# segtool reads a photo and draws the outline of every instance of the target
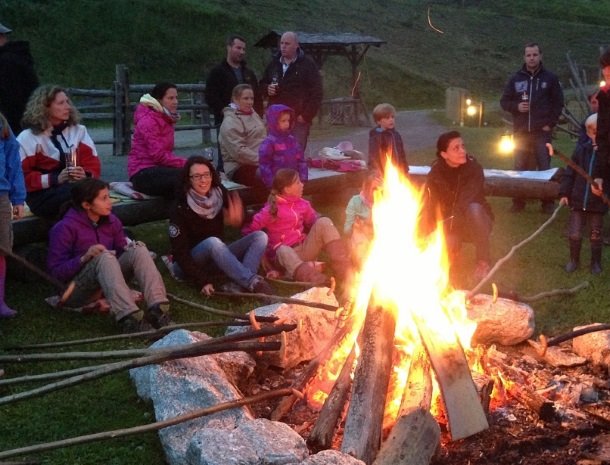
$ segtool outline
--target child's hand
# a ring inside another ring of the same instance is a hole
[[[569,204],[568,197],[561,197],[559,203],[559,205],[563,206],[567,206]]]
[[[200,292],[202,294],[203,294],[207,296],[211,296],[214,292],[215,290],[213,284],[209,283],[203,286]]]
[[[24,205],[22,204],[20,205],[14,205],[12,210],[13,218],[14,219],[19,219],[23,217],[24,213]]]
[[[591,190],[594,195],[601,197],[603,194],[603,180],[601,179],[594,179],[595,182],[591,184]]]
[[[228,196],[228,206],[225,210],[225,224],[235,227],[239,227],[242,225],[244,218],[244,212],[242,200],[236,192],[230,192]]]

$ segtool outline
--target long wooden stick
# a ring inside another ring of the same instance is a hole
[[[497,261],[485,277],[467,294],[467,298],[473,297],[491,278],[505,262],[506,262],[513,256],[516,251],[525,245],[530,242],[540,234],[554,221],[562,207],[561,203],[554,211],[552,215],[533,233],[522,241],[512,247],[506,255]]]
[[[235,292],[237,293],[223,292],[215,292],[214,295],[232,298],[253,298],[270,301],[301,305],[314,308],[318,308],[335,312],[339,307],[333,305],[316,302],[302,300],[293,298],[274,295],[251,293],[243,293]]]
[[[198,343],[172,350],[166,350],[155,354],[124,361],[107,364],[96,370],[90,371],[84,374],[75,376],[31,390],[0,398],[0,405],[2,405],[37,396],[112,374],[117,372],[152,364],[157,364],[176,359],[194,357],[216,353],[236,351],[261,351],[280,350],[281,342],[260,342],[246,341],[209,345],[202,345]]]
[[[19,377],[0,379],[0,386],[13,385],[29,382],[44,381],[63,378],[70,376],[78,375],[99,369],[107,365],[108,364],[102,364],[98,365],[94,365],[65,370],[34,375],[27,375]]]
[[[223,310],[196,303],[179,297],[175,295],[168,293],[167,297],[177,302],[190,306],[190,307],[200,309],[213,314],[232,317],[238,319],[238,320],[249,321],[249,316],[242,314]],[[272,322],[276,321],[279,317],[271,316],[257,316],[257,321],[262,322]],[[255,295],[253,294],[246,294],[249,295]]]
[[[75,437],[67,439],[24,447],[0,452],[0,459],[30,454],[36,452],[42,452],[75,445],[145,433],[153,431],[157,431],[161,429],[225,410],[231,409],[277,397],[287,396],[293,393],[293,389],[285,388],[264,393],[234,401],[226,402],[210,407],[204,408],[166,420],[140,426],[110,431]]]
[[[154,338],[157,336],[163,335],[178,329],[182,329],[202,327],[229,326],[247,326],[251,323],[244,321],[224,320],[226,321],[216,321],[196,322],[170,325],[154,330],[144,331],[133,333],[121,334],[92,338],[74,340],[51,342],[25,345],[9,346],[3,348],[6,350],[23,350],[44,348],[65,347],[73,345],[81,345],[85,344],[142,337]]]
[[[192,344],[187,344],[171,348],[155,349],[140,349],[88,352],[37,353],[33,354],[0,355],[0,362],[9,363],[41,361],[106,359],[110,359],[141,357],[165,352],[182,348],[186,348],[197,345],[201,346],[214,345],[230,342],[241,341],[279,334],[283,331],[293,331],[297,326],[296,324],[284,324],[268,326],[257,330],[253,330],[235,333],[217,338],[213,338]]]

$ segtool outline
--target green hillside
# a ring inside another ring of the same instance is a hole
[[[404,108],[423,107],[442,104],[446,86],[461,86],[488,97],[499,93],[508,75],[521,64],[522,45],[527,41],[537,41],[543,46],[545,64],[560,75],[565,86],[569,88],[565,54],[569,51],[578,62],[589,67],[589,79],[597,78],[596,59],[600,45],[610,43],[610,26],[602,19],[610,16],[610,4],[587,0],[534,2],[518,1],[439,1],[432,3],[414,0],[329,0],[295,0],[291,2],[276,2],[261,0],[175,0],[171,2],[156,0],[1,0],[0,20],[15,29],[14,37],[30,40],[42,81],[82,87],[110,87],[116,62],[129,65],[133,82],[150,82],[167,79],[182,83],[203,80],[207,70],[223,56],[223,38],[230,33],[238,32],[249,38],[249,62],[260,74],[268,57],[267,51],[254,49],[253,44],[271,29],[292,29],[310,32],[358,32],[387,40],[387,45],[370,50],[363,65],[362,94],[369,104],[384,99]],[[349,69],[344,58],[328,60],[324,69],[327,96],[346,95],[349,91]]]

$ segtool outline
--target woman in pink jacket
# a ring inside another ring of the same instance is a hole
[[[163,82],[155,85],[151,92],[142,96],[134,114],[134,130],[131,149],[128,160],[128,174],[135,190],[150,195],[173,198],[182,168],[186,162],[185,158],[177,156],[173,153],[174,145],[174,126],[179,119],[178,109],[178,96],[176,84]]]
[[[330,218],[320,217],[310,203],[302,197],[303,185],[296,170],[282,167],[275,174],[270,195],[264,208],[255,215],[251,223],[242,229],[245,234],[260,230],[266,230],[269,239],[266,257],[269,263],[285,270],[288,277],[298,281],[308,282],[318,286],[327,283],[327,278],[315,265],[315,261],[323,249],[329,257],[335,276],[344,281],[350,268],[349,255],[337,229]]]

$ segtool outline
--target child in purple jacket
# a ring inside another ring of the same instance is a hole
[[[259,166],[261,178],[266,186],[270,189],[272,185],[275,173],[281,168],[290,168],[298,171],[300,180],[304,183],[308,180],[308,169],[302,148],[293,134],[295,123],[295,111],[286,105],[276,104],[268,107],[266,115],[268,135],[263,141],[259,149]]]

